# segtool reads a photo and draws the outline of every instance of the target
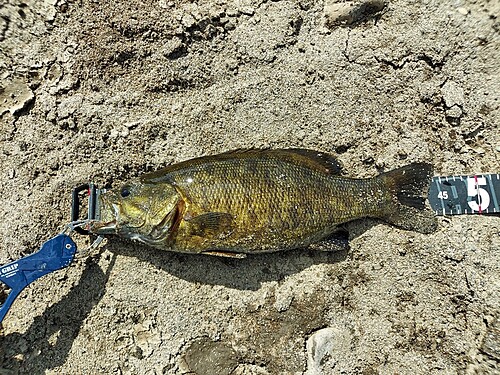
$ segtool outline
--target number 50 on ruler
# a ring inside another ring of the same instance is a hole
[[[430,205],[437,215],[478,214],[500,214],[500,209],[499,205],[500,197],[500,178],[499,174],[482,174],[484,175],[466,176],[439,176],[433,178],[429,191],[428,197]]]

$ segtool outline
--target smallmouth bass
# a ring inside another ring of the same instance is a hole
[[[237,151],[188,160],[142,176],[123,185],[121,189],[108,191],[99,196],[100,220],[90,224],[90,231],[102,235],[112,234],[142,242],[155,248],[179,252],[232,256],[247,253],[269,252],[304,247],[326,239],[338,229],[339,224],[365,217],[379,218],[398,227],[423,233],[432,233],[436,227],[435,215],[425,207],[425,201],[432,174],[432,165],[424,163],[416,163],[366,179],[357,179],[341,176],[341,168],[335,158],[328,154],[306,149],[278,149]]]

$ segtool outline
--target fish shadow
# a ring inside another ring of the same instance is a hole
[[[88,316],[93,308],[100,300],[105,292],[105,286],[114,263],[115,257],[111,261],[105,274],[98,264],[89,257],[86,261],[86,266],[78,283],[58,302],[46,309],[42,315],[36,317],[30,327],[23,333],[14,332],[5,336],[0,336],[0,373],[13,374],[21,373],[32,374],[43,374],[48,370],[53,369],[65,363],[74,340],[78,335],[83,322]]]
[[[316,250],[311,247],[293,250],[281,251],[270,253],[250,254],[244,259],[220,257],[211,255],[178,253],[154,249],[142,244],[118,238],[110,238],[105,248],[114,254],[137,258],[142,261],[147,262],[172,275],[190,282],[214,285],[222,285],[232,289],[247,290],[258,290],[264,282],[282,280],[288,276],[298,273],[314,265],[321,264],[334,264],[344,261],[348,257],[349,251],[348,245],[341,249],[334,245],[332,247],[329,242],[322,244],[322,251]],[[361,226],[349,223],[349,228],[353,225],[358,226],[354,232],[358,236],[375,225],[377,221],[361,224]]]
[[[158,250],[136,242],[115,237],[109,239],[106,249],[116,255],[135,257],[179,278],[195,283],[214,285],[222,285],[229,288],[241,290],[259,290],[263,282],[280,281],[291,275],[298,273],[314,265],[321,264],[336,264],[346,260],[350,251],[349,242],[362,235],[373,227],[382,223],[379,219],[363,218],[346,223],[339,227],[339,231],[332,234],[332,237],[320,244],[321,251],[313,247],[269,253],[251,254],[242,259],[200,254],[187,254]],[[340,241],[341,247],[335,242]]]

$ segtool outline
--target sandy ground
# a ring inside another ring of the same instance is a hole
[[[90,180],[102,186],[116,186],[133,176],[192,157],[249,147],[308,147],[337,155],[349,176],[366,177],[419,160],[434,163],[436,175],[500,172],[500,4],[497,0],[316,2],[311,0],[124,1],[4,0],[0,6],[0,247],[0,265],[32,252],[69,222],[70,189]],[[500,217],[489,216],[439,218],[439,230],[430,236],[407,232],[371,219],[349,224],[351,250],[334,253],[301,250],[248,257],[242,260],[177,254],[152,250],[140,245],[113,239],[89,256],[82,256],[70,267],[40,279],[23,292],[4,321],[0,341],[0,374],[189,374],[500,374]],[[88,238],[74,235],[80,249],[87,247]]]

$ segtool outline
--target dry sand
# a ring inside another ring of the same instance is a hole
[[[69,222],[70,189],[90,180],[102,186],[116,186],[134,176],[188,158],[240,148],[261,147],[308,147],[337,155],[349,176],[366,177],[416,161],[433,162],[436,175],[500,172],[500,4],[498,0],[456,1],[314,1],[310,0],[124,1],[7,0],[0,4],[0,247],[0,265],[32,252]],[[305,249],[233,260],[156,251],[138,244],[112,239],[90,256],[82,256],[70,267],[40,279],[23,292],[4,321],[0,341],[0,374],[309,374],[500,374],[500,217],[487,216],[439,218],[439,230],[430,236],[407,232],[371,219],[348,224],[351,249],[344,253],[315,252]],[[80,249],[87,247],[88,238],[74,235]]]

